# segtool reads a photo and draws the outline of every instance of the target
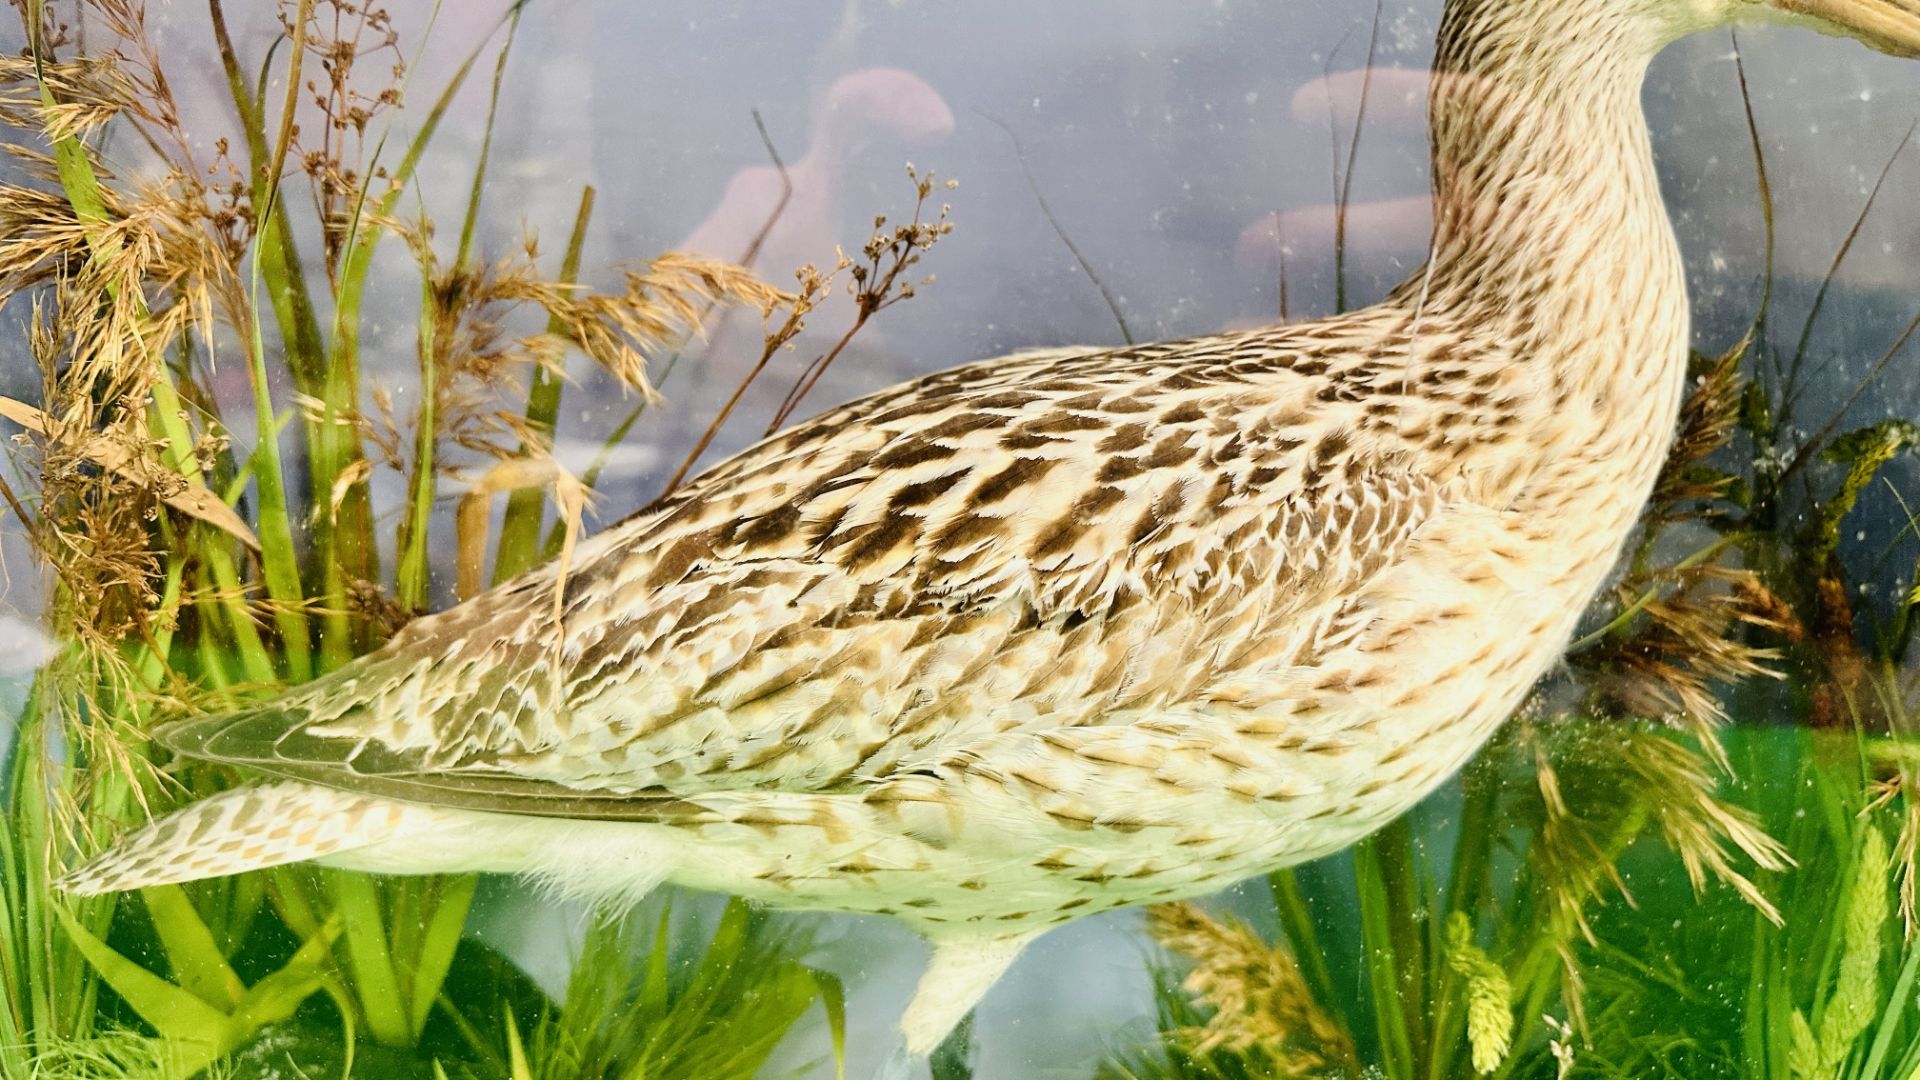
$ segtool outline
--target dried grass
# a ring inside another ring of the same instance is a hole
[[[453,527],[462,595],[481,587],[492,496],[521,489],[548,493],[560,519],[562,574],[581,526],[588,490],[550,458],[551,425],[531,417],[526,396],[537,372],[557,380],[575,352],[652,402],[651,357],[679,348],[715,305],[750,305],[777,326],[800,302],[730,264],[675,253],[620,271],[607,292],[577,285],[578,235],[559,275],[547,271],[531,238],[491,262],[471,255],[472,221],[486,174],[481,162],[457,255],[438,250],[430,221],[397,221],[393,208],[478,47],[401,152],[383,152],[409,69],[385,7],[359,0],[288,0],[277,7],[289,47],[269,57],[241,57],[228,32],[221,0],[208,0],[214,38],[239,122],[234,141],[186,131],[141,0],[75,0],[60,7],[19,4],[34,50],[25,58],[0,58],[0,120],[21,130],[0,195],[0,304],[30,311],[30,348],[42,378],[37,402],[0,401],[0,413],[27,428],[14,455],[28,483],[0,491],[53,576],[52,631],[71,646],[38,683],[56,777],[32,856],[50,867],[140,815],[163,786],[143,734],[158,717],[262,692],[324,672],[383,640],[424,605],[427,559],[380,572],[369,480],[384,465],[414,478],[401,531],[424,552],[443,476],[463,490]],[[388,950],[343,964],[336,998],[356,1029],[390,1045],[416,1038],[439,985],[420,955],[450,956],[472,883],[396,883],[347,914],[404,928],[358,925]],[[396,410],[392,389],[361,382],[360,313],[373,247],[389,233],[405,241],[421,271],[419,355],[424,393]],[[347,895],[281,881],[283,913],[325,914]],[[250,409],[213,393],[211,376],[237,365],[249,375]],[[74,1014],[85,1028],[95,983],[34,968],[27,975],[82,994]],[[86,140],[111,125],[125,173],[116,174]],[[535,562],[541,506],[535,503],[519,556]],[[322,241],[311,264],[302,264],[294,239],[303,227]],[[112,908],[98,905],[87,924],[104,939]]]
[[[1716,730],[1727,719],[1715,688],[1754,676],[1777,677],[1778,648],[1752,643],[1756,631],[1789,642],[1804,634],[1790,604],[1775,593],[1757,572],[1741,565],[1740,533],[1734,532],[1678,560],[1656,565],[1651,558],[1657,541],[1676,524],[1727,533],[1735,511],[1736,478],[1711,463],[1734,441],[1747,386],[1739,367],[1752,348],[1749,338],[1719,357],[1696,364],[1694,386],[1683,403],[1679,429],[1644,514],[1642,539],[1627,572],[1613,589],[1618,613],[1603,629],[1577,643],[1573,662],[1594,692],[1594,705],[1601,714],[1667,720],[1687,729],[1717,766],[1727,768]]]
[[[1217,920],[1192,903],[1158,905],[1148,910],[1148,932],[1158,943],[1193,963],[1181,986],[1214,1011],[1201,1028],[1169,1034],[1187,1044],[1193,1054],[1203,1056],[1218,1048],[1252,1052],[1281,1078],[1359,1073],[1352,1037],[1314,999],[1286,946],[1266,943],[1251,928],[1236,920]]]

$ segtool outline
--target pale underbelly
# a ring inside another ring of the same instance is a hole
[[[1180,753],[1139,753],[1134,762],[1080,759],[1058,747],[961,773],[904,780],[876,797],[735,793],[699,798],[709,820],[671,825],[595,825],[624,830],[667,864],[666,878],[693,887],[733,893],[775,906],[894,915],[933,933],[969,926],[1012,931],[1058,923],[1106,909],[1203,895],[1256,875],[1342,850],[1402,814],[1465,764],[1558,656],[1573,622],[1567,616],[1533,634],[1513,633],[1511,607],[1478,626],[1452,628],[1462,641],[1494,640],[1496,653],[1444,683],[1428,665],[1404,662],[1405,676],[1383,679],[1351,693],[1370,698],[1405,694],[1417,681],[1425,709],[1318,722],[1323,735],[1296,749],[1274,749],[1274,740],[1237,732],[1261,728],[1260,718],[1226,714],[1135,729],[1148,743],[1161,731]],[[562,881],[562,887],[594,891],[592,881]]]
[[[1584,605],[1612,559],[1602,554],[1582,573],[1548,578],[1498,573],[1476,590],[1443,592],[1412,576],[1380,603],[1379,618],[1311,672],[1280,675],[1279,707],[1202,709],[1120,725],[1049,732],[989,750],[971,768],[900,780],[873,797],[797,797],[785,803],[744,792],[703,800],[719,820],[744,811],[750,824],[717,820],[687,830],[673,877],[688,884],[748,895],[772,904],[893,914],[930,929],[955,922],[1009,926],[1060,922],[1106,908],[1206,894],[1253,875],[1339,851],[1405,812],[1463,766],[1560,656]],[[1437,567],[1414,569],[1423,578],[1454,570]]]

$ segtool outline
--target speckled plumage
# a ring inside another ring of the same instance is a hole
[[[989,360],[874,393],[757,445],[583,545],[563,579],[548,566],[404,629],[384,648],[256,713],[189,721],[161,735],[177,752],[255,767],[285,781],[189,807],[76,873],[69,885],[89,892],[311,857],[371,869],[524,871],[578,893],[637,895],[664,878],[782,905],[895,914],[935,942],[936,962],[904,1025],[913,1051],[929,1050],[1034,932],[1112,906],[1192,895],[1345,846],[1405,810],[1468,758],[1561,653],[1583,608],[1605,579],[1663,460],[1682,390],[1689,330],[1681,263],[1660,199],[1637,91],[1647,61],[1668,39],[1758,5],[1751,0],[1451,0],[1443,24],[1433,96],[1436,214],[1433,261],[1381,304],[1335,319],[1130,348],[1059,350]],[[330,830],[323,845],[273,826],[318,804],[363,824],[358,845]]]

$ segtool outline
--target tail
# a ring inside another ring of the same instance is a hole
[[[197,880],[317,858],[380,843],[431,824],[436,816],[430,808],[299,782],[281,782],[227,791],[175,811],[121,838],[114,846],[61,878],[55,887],[81,896]]]

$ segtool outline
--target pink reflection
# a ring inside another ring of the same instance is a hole
[[[791,287],[795,269],[810,262],[824,274],[834,268],[837,246],[857,255],[872,226],[871,218],[844,219],[836,202],[840,189],[873,163],[869,148],[928,142],[946,137],[954,130],[955,116],[940,94],[916,74],[897,68],[875,67],[844,74],[828,87],[812,119],[811,139],[804,154],[787,162],[785,186],[779,169],[771,164],[749,166],[734,173],[714,210],[675,248],[744,264],[778,287]],[[753,381],[731,426],[758,428],[773,414],[802,364],[821,353],[853,323],[856,315],[843,274],[828,300],[814,310],[785,357]],[[704,326],[706,357],[695,376],[729,388],[748,372],[761,351],[760,334],[750,312],[722,308]],[[687,440],[707,422],[696,410],[673,410]],[[871,348],[880,335],[872,326],[863,331],[857,348]],[[897,171],[909,160],[902,153],[889,166],[889,176],[905,180]],[[838,394],[830,384],[820,395],[832,399]]]
[[[1425,258],[1434,231],[1436,207],[1432,195],[1423,191],[1405,196],[1355,200],[1346,210],[1344,236],[1340,236],[1336,206],[1329,202],[1266,213],[1243,227],[1236,241],[1235,262],[1241,270],[1263,272],[1289,264],[1325,263],[1341,241],[1349,257],[1388,259],[1411,265]],[[1311,122],[1332,122],[1337,126],[1336,153],[1345,156],[1354,123],[1362,124],[1363,153],[1378,153],[1381,143],[1418,144],[1418,153],[1425,157],[1431,73],[1423,69],[1380,68],[1340,72],[1309,81],[1294,92],[1288,106],[1295,119]],[[1439,96],[1473,102],[1494,100],[1512,90],[1471,78],[1451,75],[1438,89]],[[1475,220],[1489,209],[1472,195],[1472,185],[1440,184],[1454,195],[1454,201],[1440,209],[1442,224]],[[1473,115],[1475,106],[1468,104],[1455,111],[1457,115]]]
[[[1345,124],[1357,113],[1364,87],[1369,131],[1424,134],[1430,73],[1424,69],[1377,67],[1369,74],[1363,69],[1336,73],[1304,84],[1294,94],[1290,102],[1290,111],[1295,118],[1304,121],[1323,121],[1330,111]]]
[[[865,145],[877,139],[924,143],[946,137],[954,128],[954,114],[939,93],[916,74],[897,68],[868,68],[845,74],[832,84],[813,120],[812,140],[803,156],[787,165],[792,196],[757,250],[752,250],[755,239],[780,204],[784,186],[778,169],[770,164],[745,167],[732,176],[718,205],[677,247],[684,250],[747,263],[780,285],[785,283],[791,270],[809,261],[824,270],[832,266],[836,243],[856,247],[865,235],[845,235],[836,211],[835,192],[850,157]]]
[[[1301,258],[1323,258],[1333,250],[1336,236],[1336,208],[1330,203],[1265,214],[1242,229],[1235,250],[1236,265],[1246,270],[1277,267],[1283,253],[1289,262]],[[1418,259],[1424,255],[1431,229],[1432,198],[1424,195],[1356,203],[1348,207],[1345,243],[1349,255],[1403,255]]]

